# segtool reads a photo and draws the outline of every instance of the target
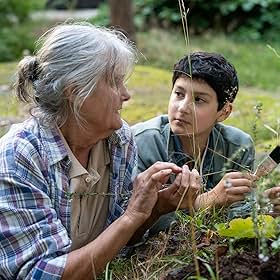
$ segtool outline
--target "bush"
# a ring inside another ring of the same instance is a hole
[[[280,17],[280,0],[236,0],[228,1],[214,0],[210,1],[198,0],[189,0],[185,5],[185,10],[189,9],[188,17],[189,29],[192,34],[200,34],[210,30],[221,31],[228,34],[233,32],[245,39],[269,39],[280,40],[280,38],[273,38],[272,34],[279,34],[280,28],[279,15]],[[135,0],[135,21],[136,25],[139,29],[144,30],[151,26],[164,27],[177,26],[182,23],[178,1],[168,0]]]
[[[0,27],[1,25],[0,34],[0,61],[9,61],[14,60],[20,57],[25,49],[31,52],[33,51],[33,45],[35,37],[30,31],[29,16],[32,11],[44,7],[44,1],[30,0],[0,0]]]
[[[24,22],[27,21],[30,14],[33,11],[44,7],[45,3],[45,1],[30,0],[0,0],[0,26],[3,27],[8,27],[12,25],[16,25]]]
[[[24,28],[18,28],[12,27],[14,28],[4,28],[0,30],[0,61],[4,62],[16,60],[22,56],[24,52],[32,53],[34,48],[34,43],[35,37]]]

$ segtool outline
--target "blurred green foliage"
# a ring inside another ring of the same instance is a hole
[[[229,35],[234,36],[235,40],[245,41],[252,40],[259,40],[280,41],[280,36],[276,36],[280,31],[280,0],[214,0],[210,1],[200,0],[191,0],[189,1],[183,1],[187,17],[190,34],[194,35],[215,32],[223,33]],[[135,13],[134,18],[135,25],[138,31],[146,31],[154,27],[161,28],[176,28],[182,26],[182,22],[179,4],[179,0],[133,0]],[[90,21],[96,24],[108,26],[110,23],[110,17],[108,1],[104,1],[99,7],[99,12],[97,16]]]
[[[0,61],[11,61],[16,59],[20,57],[25,50],[33,51],[35,36],[32,32],[34,27],[30,21],[29,17],[31,12],[39,9],[43,8],[45,4],[44,0],[40,1],[34,0],[0,0]]]
[[[206,34],[198,36],[190,36],[190,45],[186,46],[181,26],[172,30],[165,30],[153,29],[147,32],[142,32],[137,34],[137,39],[138,47],[145,57],[140,57],[140,63],[154,66],[166,69],[171,71],[174,63],[184,55],[190,51],[194,51],[201,50],[211,52],[217,52],[222,54],[236,67],[241,86],[252,87],[256,87],[262,89],[274,91],[276,96],[280,89],[279,79],[280,65],[280,58],[263,42],[237,41],[230,37],[220,34]],[[279,54],[280,50],[280,41],[272,44],[273,47]]]
[[[89,19],[89,23],[90,22],[93,24],[100,26],[109,26],[110,24],[110,13],[108,5],[108,4],[106,1],[99,4],[98,11],[97,15],[92,18]]]
[[[1,29],[4,27],[9,27],[15,25],[21,24],[28,20],[28,18],[31,12],[42,8],[46,5],[44,0],[39,1],[35,0],[0,0],[0,23]]]
[[[229,34],[233,32],[240,38],[249,40],[256,39],[260,39],[279,40],[278,36],[280,29],[280,0],[214,0],[210,1],[200,0],[191,0],[189,1],[183,1],[189,25],[190,32],[193,34],[202,34],[209,30],[220,31]],[[144,30],[152,26],[165,27],[176,26],[181,25],[181,18],[179,6],[179,1],[169,0],[134,0],[135,6],[135,23],[138,28]]]
[[[210,1],[198,0],[191,0],[189,1],[184,1],[186,10],[188,10],[187,16],[189,31],[191,38],[199,34],[201,36],[225,33],[227,37],[234,37],[233,40],[241,42],[247,41],[258,40],[272,44],[280,40],[280,21],[280,0],[214,0]],[[46,0],[39,1],[35,0],[0,0],[0,61],[11,61],[20,58],[25,50],[32,52],[34,47],[33,43],[38,36],[38,29],[43,22],[29,22],[31,12],[45,7]],[[154,27],[159,27],[163,29],[168,29],[173,31],[182,30],[182,24],[179,5],[179,1],[171,0],[133,0],[135,9],[134,21],[138,31],[142,31],[146,32],[150,30]],[[110,17],[108,1],[102,1],[99,6],[97,16],[89,20],[91,22],[97,25],[110,26]],[[70,9],[77,0],[55,0],[70,4],[66,6]],[[171,48],[177,49],[176,41]],[[178,34],[182,38],[182,31]],[[140,39],[136,43],[141,44]],[[251,77],[255,79],[259,77]]]

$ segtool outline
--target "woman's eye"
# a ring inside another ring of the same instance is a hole
[[[115,80],[112,86],[113,89],[118,90],[123,86],[123,82],[121,81],[117,81]]]

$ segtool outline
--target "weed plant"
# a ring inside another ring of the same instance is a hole
[[[207,209],[199,211],[193,215],[185,215],[183,211],[178,211],[179,219],[179,223],[167,233],[163,233],[154,240],[149,240],[141,249],[139,248],[130,260],[130,271],[134,273],[128,276],[123,274],[123,270],[119,275],[114,265],[111,271],[111,277],[114,273],[114,279],[160,279],[162,273],[168,269],[172,269],[194,262],[195,274],[189,277],[185,274],[183,279],[204,279],[200,275],[200,268],[198,260],[202,260],[210,276],[210,279],[219,279],[219,264],[217,256],[218,243],[226,244],[230,244],[231,249],[230,253],[234,254],[238,248],[234,248],[234,243],[231,238],[222,239],[214,230],[216,224],[225,218],[224,209]],[[258,250],[261,261],[268,261],[271,250],[270,245],[274,244],[274,250],[280,247],[279,237],[280,230],[277,228],[273,244],[266,234],[262,229],[265,222],[260,214],[269,210],[269,203],[263,195],[264,190],[279,183],[279,173],[277,170],[267,178],[260,180],[257,184],[255,194],[251,200],[253,228],[256,238],[256,249]],[[273,133],[273,138],[278,142],[279,125],[272,127],[262,121],[263,103],[259,100],[254,107],[255,113],[251,122],[251,133],[255,142],[262,141],[267,137],[262,134],[262,129]],[[179,0],[180,9],[185,40],[187,49],[191,49],[188,35],[187,16],[187,12],[184,6],[184,2]],[[209,264],[211,259],[216,259],[216,263],[211,265]],[[208,244],[211,249],[205,249],[204,243]],[[226,165],[221,172],[227,172],[227,166]],[[233,155],[230,160],[234,160],[234,157],[239,155]],[[215,247],[211,247],[211,243],[214,243]],[[118,259],[114,264],[118,263]]]
[[[235,103],[235,108],[233,113],[226,123],[239,127],[252,135],[257,146],[257,150],[259,154],[269,151],[278,142],[279,126],[278,110],[280,103],[277,93],[280,89],[278,81],[279,65],[279,59],[275,59],[275,54],[263,44],[254,42],[254,46],[248,43],[237,43],[220,35],[211,38],[212,34],[199,38],[192,38],[191,45],[187,34],[186,13],[181,1],[179,1],[186,38],[182,38],[181,31],[171,32],[155,30],[145,33],[138,34],[138,46],[147,59],[142,58],[141,63],[160,67],[164,69],[141,65],[137,66],[128,84],[133,96],[124,109],[123,116],[130,124],[161,114],[166,113],[169,96],[171,89],[171,69],[174,61],[190,50],[203,50],[221,52],[236,65],[242,87]],[[197,260],[203,260],[212,280],[220,278],[215,272],[219,266],[218,262],[211,266],[211,260],[215,259],[220,244],[226,244],[231,248],[230,253],[234,253],[237,245],[231,239],[219,236],[214,228],[216,224],[225,222],[225,209],[205,209],[199,211],[192,216],[178,210],[179,221],[170,231],[151,238],[142,246],[138,247],[128,259],[117,257],[115,261],[107,265],[105,272],[99,279],[158,279],[165,271],[182,267],[191,263],[196,262],[194,269],[196,276],[188,279],[202,279]],[[266,178],[260,181],[256,189],[256,201],[252,203],[255,231],[258,238],[257,246],[261,257],[266,258],[271,251],[276,252],[280,251],[280,238],[278,234],[273,240],[264,237],[262,232],[258,230],[258,215],[264,211],[269,211],[269,205],[262,195],[264,189],[274,186],[280,182],[280,175],[277,170]],[[19,116],[21,112],[17,104],[8,92],[2,92],[0,87],[0,104],[1,116]],[[10,77],[15,69],[15,63],[0,65],[0,85],[10,85]],[[220,172],[227,172],[227,166]]]

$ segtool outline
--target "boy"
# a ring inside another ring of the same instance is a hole
[[[142,172],[157,161],[168,161],[173,162],[180,166],[187,164],[191,168],[196,167],[202,177],[205,192],[196,199],[194,209],[228,206],[235,202],[242,201],[251,190],[252,178],[247,172],[253,168],[254,156],[253,141],[249,135],[237,128],[220,123],[228,118],[232,110],[232,104],[238,91],[238,80],[235,68],[220,54],[201,52],[195,52],[182,58],[174,65],[172,81],[172,88],[167,115],[159,116],[145,122],[137,124],[132,127],[136,139],[138,150],[138,171]],[[174,213],[165,216],[156,224],[157,231],[165,228],[174,218]],[[249,208],[247,204],[238,203],[238,207],[232,212],[231,217],[241,214],[245,214]]]

